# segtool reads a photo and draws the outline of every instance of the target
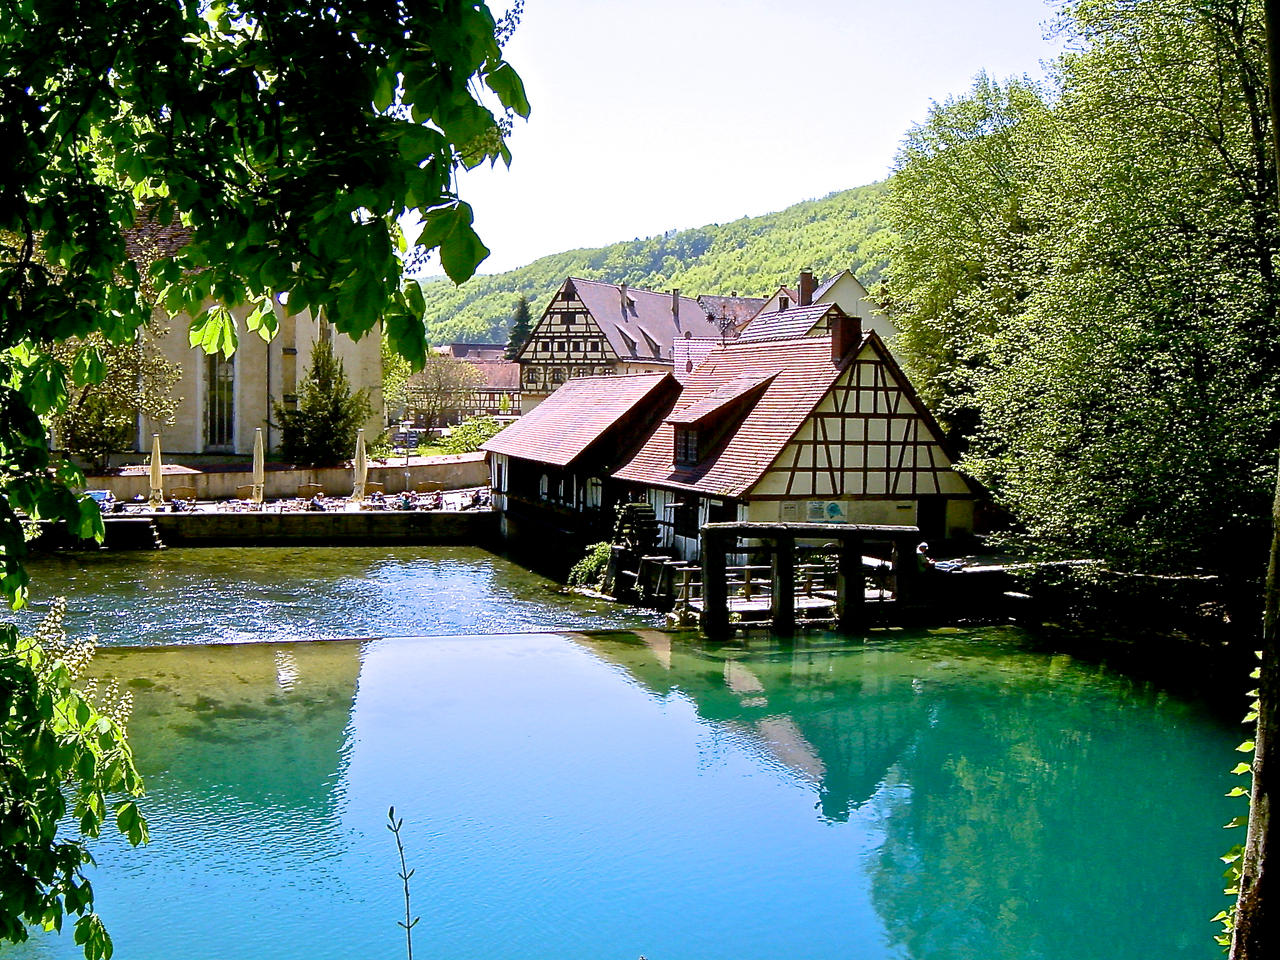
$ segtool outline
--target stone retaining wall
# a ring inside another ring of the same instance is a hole
[[[363,545],[386,544],[462,544],[482,546],[496,542],[498,535],[498,514],[490,511],[389,511],[186,513],[149,515],[166,546],[202,546],[211,545],[266,546],[298,544]]]
[[[368,483],[381,483],[385,493],[398,493],[408,489],[424,484],[440,484],[445,491],[489,485],[489,473],[484,453],[421,458],[406,467],[403,463],[369,464]],[[350,468],[268,470],[266,474],[264,495],[267,500],[297,497],[300,485],[319,484],[327,496],[346,497],[352,492],[353,475]],[[192,488],[197,500],[223,500],[235,498],[239,488],[251,483],[249,471],[224,472],[166,473],[163,480],[167,500],[174,489]],[[115,498],[123,501],[149,497],[149,476],[144,472],[139,474],[86,477],[86,489],[109,489]]]

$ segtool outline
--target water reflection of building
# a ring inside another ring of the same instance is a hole
[[[659,697],[684,696],[693,702],[701,719],[731,730],[818,793],[818,806],[824,818],[840,822],[871,799],[928,718],[925,705],[912,686],[913,674],[901,671],[902,657],[864,649],[856,659],[849,657],[847,645],[836,649],[802,645],[754,649],[746,654],[705,649],[676,641],[659,631],[640,631],[633,635],[643,642],[621,643],[615,639],[577,638],[601,656],[622,667]]]
[[[941,960],[1065,960],[1116,955],[1191,958],[1208,954],[1207,916],[1221,905],[1215,871],[1203,868],[1222,852],[1220,824],[1232,816],[1223,762],[1233,735],[1191,706],[1113,676],[1104,668],[963,638],[920,637],[912,649],[873,646],[826,651],[818,646],[701,649],[657,634],[640,633],[629,640],[582,640],[661,698],[687,697],[705,722],[743,733],[798,781],[818,787],[823,817],[842,821],[861,806],[877,824],[880,841],[857,866],[871,876],[871,903],[885,923],[888,955]]]
[[[194,645],[157,648],[101,648],[92,668],[95,675],[114,678],[134,693],[135,707],[128,728],[140,771],[155,787],[170,782],[185,793],[221,797],[227,801],[276,810],[322,815],[332,813],[331,787],[340,777],[345,760],[345,740],[361,665],[360,644],[353,642],[307,642],[284,644]],[[258,749],[263,740],[270,740],[271,750]]]

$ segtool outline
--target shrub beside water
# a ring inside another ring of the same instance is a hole
[[[590,545],[584,557],[571,568],[568,578],[569,585],[600,589],[610,555],[611,544],[606,541]]]

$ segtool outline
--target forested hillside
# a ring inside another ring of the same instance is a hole
[[[526,266],[500,274],[476,276],[460,288],[444,277],[422,281],[431,341],[506,342],[508,322],[520,293],[528,297],[535,317],[541,314],[551,294],[567,276],[627,283],[635,287],[663,290],[678,286],[686,295],[717,294],[765,295],[783,282],[794,283],[800,268],[810,265],[821,278],[847,266],[866,284],[874,283],[884,265],[885,234],[879,210],[886,186],[878,182],[798,204],[776,213],[613,244],[602,248],[567,251],[542,258]]]

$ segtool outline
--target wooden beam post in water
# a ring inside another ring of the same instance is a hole
[[[862,566],[862,537],[842,537],[839,542],[838,560],[836,581],[837,601],[837,631],[841,633],[861,632],[866,626],[865,607],[865,590]]]
[[[771,573],[771,633],[778,637],[790,637],[794,635],[796,623],[795,604],[795,539],[791,534],[781,534],[773,542]]]
[[[916,553],[918,536],[911,538],[895,538],[894,563],[894,574],[896,585],[896,601],[900,609],[914,603],[919,599],[919,589],[921,578],[920,561]]]
[[[726,639],[729,634],[729,624],[725,553],[726,541],[719,533],[704,527],[700,533],[701,544],[703,588],[702,592],[703,608],[701,612],[700,624],[701,632],[710,639],[719,640]]]

